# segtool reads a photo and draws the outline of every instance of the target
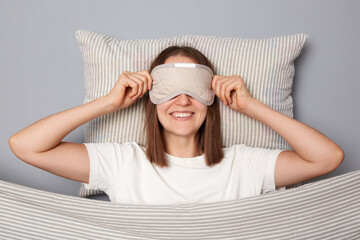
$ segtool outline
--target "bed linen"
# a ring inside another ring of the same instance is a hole
[[[198,204],[157,205],[132,205],[93,200],[43,191],[4,181],[0,181],[0,239],[353,239],[360,239],[360,170],[306,184],[299,187],[236,200]]]

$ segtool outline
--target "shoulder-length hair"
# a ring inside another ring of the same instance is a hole
[[[210,106],[207,107],[207,115],[204,122],[198,131],[199,137],[199,143],[202,150],[204,152],[207,166],[211,166],[217,164],[222,160],[224,155],[222,147],[220,117],[220,113],[218,99],[215,98],[214,103]],[[145,128],[147,144],[146,149],[146,154],[150,162],[162,167],[168,166],[168,165],[165,153],[166,149],[166,143],[163,132],[163,128],[158,119],[156,108],[156,105],[151,102],[148,94],[146,94],[145,112],[146,116]],[[166,59],[172,56],[181,56],[188,57],[196,61],[196,63],[205,65],[212,69],[215,75],[214,67],[210,61],[201,52],[194,48],[187,46],[170,46],[158,54],[158,55],[153,61],[149,69],[149,73],[157,66],[165,63]]]

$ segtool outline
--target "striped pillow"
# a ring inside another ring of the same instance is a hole
[[[123,71],[140,71],[149,69],[152,60],[165,48],[172,45],[184,45],[194,47],[206,55],[213,64],[217,75],[241,75],[251,95],[275,110],[293,118],[293,101],[291,95],[293,79],[295,72],[294,61],[300,53],[307,38],[308,34],[297,34],[264,39],[251,39],[227,38],[212,36],[188,35],[181,35],[173,37],[160,39],[124,40],[84,30],[77,30],[76,35],[84,60],[86,95],[84,103],[88,102],[107,94]],[[143,126],[145,120],[143,112],[144,99],[140,99],[130,107],[101,117],[87,123],[85,127],[85,142],[122,142],[135,141],[144,146],[146,142]],[[225,147],[237,144],[244,144],[255,147],[291,150],[291,146],[277,133],[265,125],[253,119],[232,110],[220,102],[221,124],[223,144]],[[102,193],[101,191],[86,190],[82,185],[79,196],[85,196]]]

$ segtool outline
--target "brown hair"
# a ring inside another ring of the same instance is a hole
[[[215,97],[214,103],[210,106],[207,107],[207,115],[205,120],[198,132],[200,147],[205,154],[206,164],[209,166],[215,165],[221,161],[224,155],[222,146],[219,103]],[[146,95],[145,111],[146,117],[145,128],[147,141],[146,154],[150,162],[155,164],[161,167],[168,166],[165,154],[166,146],[162,126],[158,119],[156,108],[156,105],[151,102],[147,93]],[[157,66],[165,63],[166,59],[172,56],[181,56],[188,57],[194,60],[196,63],[205,65],[212,69],[215,75],[214,68],[210,61],[201,52],[194,48],[187,46],[170,46],[157,55],[151,64],[149,71],[150,73]]]

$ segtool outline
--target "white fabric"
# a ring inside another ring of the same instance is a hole
[[[166,154],[170,166],[162,168],[150,163],[145,155],[145,148],[134,142],[121,143],[85,143],[90,159],[90,171],[89,184],[85,184],[85,189],[98,189],[104,191],[109,197],[111,201],[132,204],[154,204],[204,203],[230,200],[257,195],[275,190],[274,175],[275,163],[278,155],[282,150],[274,150],[259,148],[254,148],[243,145],[235,145],[224,149],[225,158],[219,163],[211,167],[206,166],[204,155],[192,158],[180,158]]]

